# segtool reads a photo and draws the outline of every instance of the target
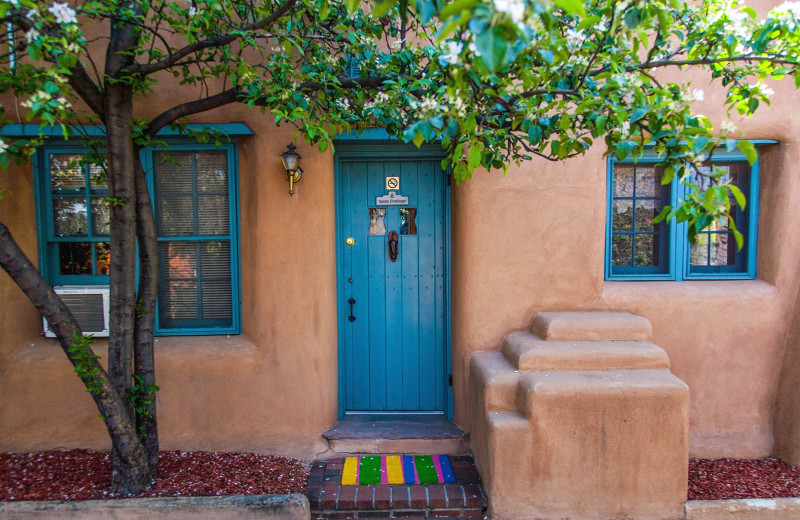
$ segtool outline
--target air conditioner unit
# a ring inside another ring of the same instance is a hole
[[[81,328],[84,334],[90,334],[96,337],[109,337],[109,331],[110,290],[108,286],[58,286],[53,288],[73,314]],[[46,320],[42,319],[45,337],[56,337]]]

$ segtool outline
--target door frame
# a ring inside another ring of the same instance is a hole
[[[340,327],[346,317],[348,308],[345,292],[344,270],[341,261],[344,256],[346,234],[342,228],[343,224],[342,210],[343,204],[343,193],[341,179],[341,160],[357,158],[403,159],[414,158],[445,158],[445,153],[439,144],[424,145],[419,148],[393,139],[387,138],[388,134],[383,129],[372,129],[364,132],[361,137],[351,134],[340,135],[334,141],[335,148],[334,159],[334,178],[336,237],[337,304],[338,416],[340,420],[344,418],[345,412],[344,371],[344,338]],[[444,278],[444,335],[443,342],[445,358],[444,375],[445,414],[448,419],[453,420],[453,387],[450,383],[452,370],[451,313],[451,190],[449,169],[442,172],[445,177],[444,188]]]

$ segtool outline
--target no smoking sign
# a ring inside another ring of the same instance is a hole
[[[400,180],[399,177],[393,176],[385,178],[386,182],[385,187],[386,185],[386,190],[395,190],[399,189],[400,184]]]

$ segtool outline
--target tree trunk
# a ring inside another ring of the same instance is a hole
[[[135,424],[133,409],[129,394],[133,381],[133,354],[135,298],[136,218],[135,172],[134,168],[135,156],[132,136],[133,110],[132,101],[133,95],[130,87],[120,84],[108,84],[106,91],[106,129],[109,190],[111,201],[110,224],[111,246],[110,281],[111,310],[109,324],[109,376],[112,384],[119,394],[124,397],[131,422]],[[130,463],[115,448],[112,477],[112,491],[129,494],[141,492],[150,482],[149,463],[145,457],[144,468]]]
[[[155,384],[154,349],[153,337],[157,295],[158,273],[158,252],[157,233],[152,205],[143,168],[136,149],[135,175],[137,202],[137,233],[139,249],[139,265],[140,271],[134,337],[134,372],[140,378],[139,383],[145,385],[147,389],[153,389]],[[144,413],[136,413],[135,421],[143,443],[148,453],[150,469],[154,476],[157,470],[159,445],[158,436],[155,393],[150,395],[149,403],[144,404]]]
[[[51,329],[56,333],[60,344],[93,398],[109,433],[115,452],[131,474],[137,477],[131,481],[150,483],[149,474],[141,474],[141,468],[147,469],[147,455],[137,436],[136,429],[127,411],[127,402],[111,384],[108,375],[99,363],[73,315],[17,244],[4,224],[0,221],[0,264],[50,324]],[[121,487],[120,492],[128,494],[140,492],[143,487]]]

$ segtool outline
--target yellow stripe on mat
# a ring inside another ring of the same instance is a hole
[[[387,480],[388,484],[403,484],[404,480],[401,459],[400,455],[393,455],[391,456],[386,456],[386,460]]]
[[[358,457],[346,457],[343,468],[341,485],[356,485],[357,483]]]

